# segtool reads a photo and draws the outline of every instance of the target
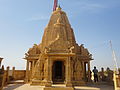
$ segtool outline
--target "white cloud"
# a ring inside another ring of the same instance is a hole
[[[50,19],[49,18],[48,16],[35,16],[30,18],[26,21],[38,21]]]

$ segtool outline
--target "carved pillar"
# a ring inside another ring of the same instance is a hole
[[[85,76],[85,71],[84,62],[82,60],[82,66],[83,70],[82,74],[83,72],[83,79]]]
[[[50,58],[48,58],[47,61],[47,67],[46,65],[47,69],[47,73],[46,71],[47,77],[47,81],[45,85],[47,87],[51,87],[52,83],[52,70],[51,65],[52,67],[51,63],[52,65]]]
[[[29,61],[27,59],[26,71],[25,83],[28,83],[29,81]]]
[[[66,86],[68,87],[72,87],[71,78],[71,74],[70,61],[70,57],[68,57],[68,59],[66,61]]]
[[[29,75],[30,81],[32,81],[32,63],[34,62],[30,61],[30,77]]]
[[[33,72],[34,68],[35,61],[32,61],[32,70]]]
[[[32,75],[31,79],[33,79],[33,73],[34,69],[35,61],[32,61],[32,74],[30,75]]]
[[[88,63],[88,81],[91,81],[91,76],[90,65],[90,60]]]
[[[87,80],[87,76],[86,69],[86,62],[84,62],[84,76],[85,80]]]
[[[49,60],[49,79],[52,84],[52,62],[53,61]]]

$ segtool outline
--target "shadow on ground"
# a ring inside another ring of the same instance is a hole
[[[3,90],[12,90],[17,89],[17,88],[22,86],[24,84],[11,84],[5,87],[4,88]]]

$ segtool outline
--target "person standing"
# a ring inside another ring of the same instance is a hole
[[[93,74],[94,72],[94,82],[98,82],[98,71],[94,65]]]

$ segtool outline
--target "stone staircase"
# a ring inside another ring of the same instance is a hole
[[[14,81],[10,81],[9,84],[25,84],[24,81],[25,80],[12,80]]]

